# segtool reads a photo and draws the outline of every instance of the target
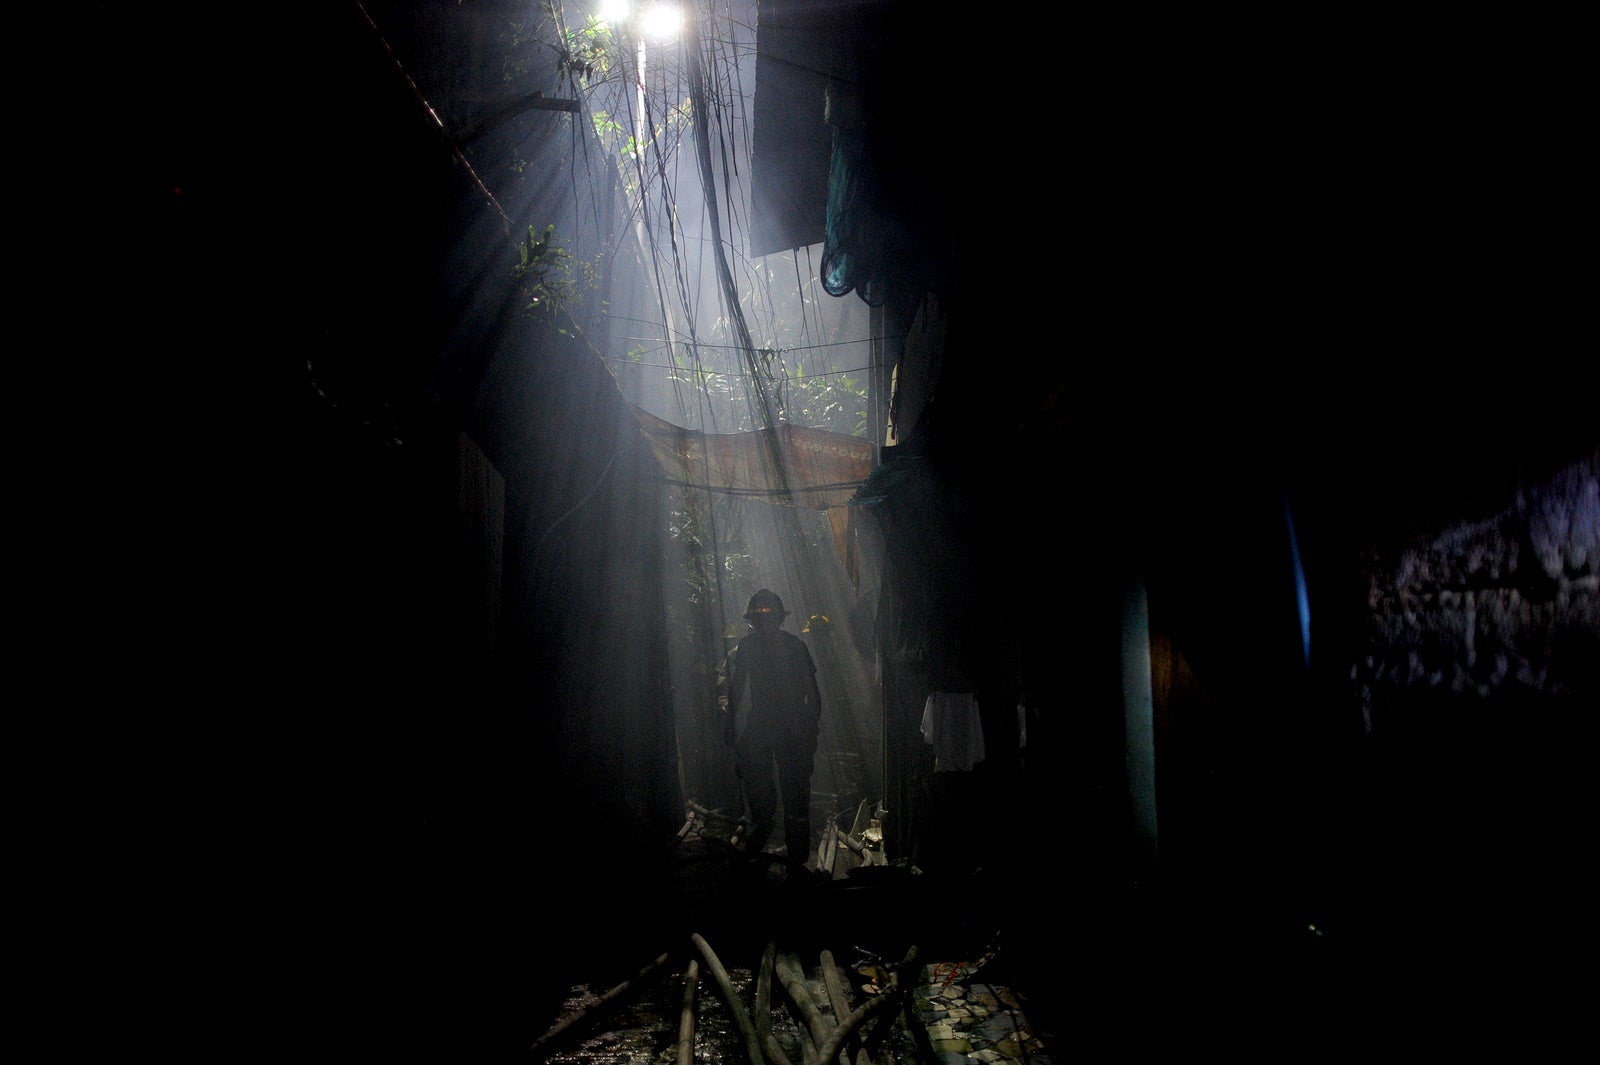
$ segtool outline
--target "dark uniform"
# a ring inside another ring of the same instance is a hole
[[[802,876],[810,848],[810,780],[818,740],[820,698],[811,651],[797,636],[779,628],[787,612],[777,595],[763,588],[752,597],[746,616],[753,630],[730,651],[721,681],[725,740],[735,751],[737,770],[754,823],[748,842],[751,853],[760,853],[774,830],[779,795],[784,809],[784,837],[791,880]]]

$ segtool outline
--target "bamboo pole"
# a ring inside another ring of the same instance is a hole
[[[834,831],[838,840],[843,843],[857,855],[865,857],[866,851],[864,845],[846,833],[835,826]]]
[[[830,1034],[830,1026],[818,1008],[805,983],[803,971],[796,956],[785,952],[777,958],[777,973],[787,994],[796,1011],[809,1040],[804,1046],[806,1062],[816,1060],[816,1050],[827,1041]]]
[[[532,1044],[530,1049],[536,1057],[542,1057],[550,1051],[553,1043],[580,1023],[591,1020],[612,1006],[621,995],[644,980],[657,974],[666,965],[669,955],[664,953],[643,968],[632,979],[623,981],[604,993],[596,1004],[556,1024]]]
[[[685,971],[678,1034],[678,1065],[693,1065],[696,1018],[696,995],[699,972],[699,962],[691,958]]]
[[[768,939],[757,975],[756,990],[756,1026],[761,1045],[765,1050],[770,1061],[777,1065],[789,1065],[787,1056],[777,1041],[772,1028],[771,985],[777,954],[776,940]]]
[[[694,933],[691,939],[713,977],[740,1034],[750,1065],[761,1065],[765,1060],[761,1041],[757,1038],[755,1029],[734,988],[728,973],[710,946],[700,934]],[[789,1065],[785,1058],[778,1065]]]
[[[904,1013],[907,1029],[911,1031],[919,1052],[925,1055],[930,1051],[925,1031],[915,1017],[910,1016],[911,993],[916,985],[914,977],[918,969],[918,947],[912,946],[891,976],[891,984],[888,995],[894,1002],[894,1008],[874,1026],[873,1030],[864,1041],[869,1058],[875,1058],[892,1030],[897,1016]]]
[[[835,824],[833,833],[825,833],[818,855],[818,872],[826,872],[831,879],[834,874],[837,857],[837,843],[838,829]]]
[[[846,1016],[832,1031],[818,1049],[816,1057],[819,1062],[831,1062],[837,1059],[845,1043],[862,1023],[879,1012],[889,1008],[893,1005],[895,997],[891,992],[876,996]],[[871,1060],[862,1056],[866,1053],[863,1049],[858,1056],[858,1060]]]
[[[823,979],[834,1017],[837,1024],[852,1013],[848,994],[845,989],[845,980],[830,949],[822,949],[820,957]],[[870,1065],[870,1059],[859,1038],[849,1039],[845,1054],[853,1065]]]

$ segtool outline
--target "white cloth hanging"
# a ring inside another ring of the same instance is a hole
[[[935,755],[934,772],[969,771],[986,756],[977,700],[970,692],[934,692],[927,697],[920,728],[925,742],[933,746]]]

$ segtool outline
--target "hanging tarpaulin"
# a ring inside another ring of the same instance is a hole
[[[637,419],[669,482],[711,491],[755,497],[774,504],[801,506],[819,510],[846,506],[873,470],[873,447],[869,440],[822,430],[783,424],[775,428],[726,434],[705,433],[680,427],[634,406]]]
[[[680,427],[634,405],[633,410],[668,483],[722,493],[747,496],[777,505],[797,506],[827,511],[837,556],[847,564],[849,536],[848,505],[873,469],[873,445],[866,439],[815,429],[783,424],[773,428],[728,434],[705,433]]]

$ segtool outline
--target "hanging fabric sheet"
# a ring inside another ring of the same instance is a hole
[[[774,505],[803,507],[823,511],[828,518],[837,557],[845,564],[853,582],[857,577],[850,545],[850,503],[872,472],[874,460],[873,445],[868,439],[782,423],[774,428],[727,434],[706,433],[680,427],[633,405],[635,417],[668,483],[728,494],[753,497]]]
[[[921,724],[921,731],[925,741],[934,748],[935,758],[934,772],[970,771],[986,754],[977,701],[973,693],[947,692],[934,692],[927,697]]]

